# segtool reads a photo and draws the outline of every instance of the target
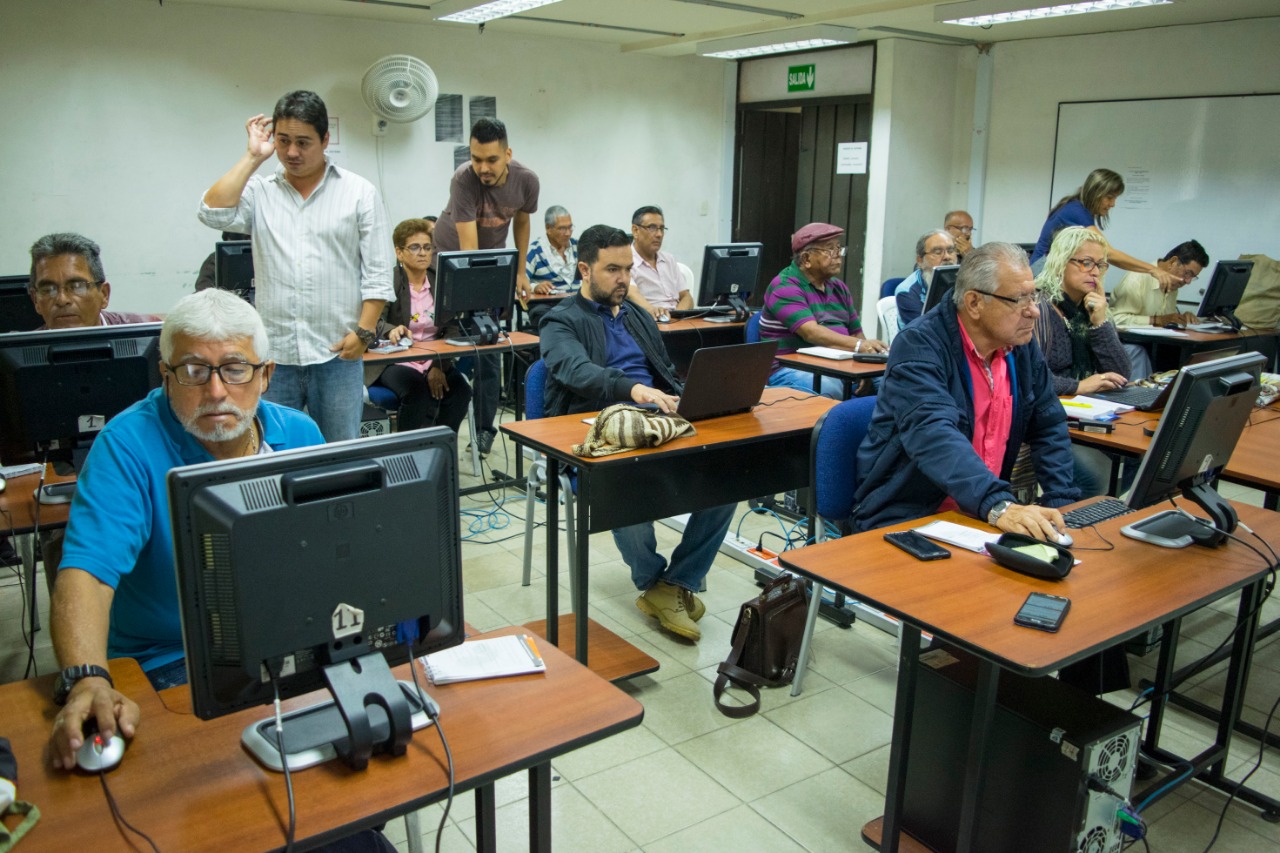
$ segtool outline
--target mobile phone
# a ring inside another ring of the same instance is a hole
[[[884,539],[893,545],[907,552],[919,560],[926,561],[944,559],[951,557],[951,552],[946,548],[939,545],[914,531],[906,531],[902,532],[893,532],[884,534]]]
[[[1070,608],[1070,599],[1063,597],[1034,591],[1028,597],[1014,618],[1015,624],[1049,632],[1057,632]]]

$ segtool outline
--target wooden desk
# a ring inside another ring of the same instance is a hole
[[[5,490],[0,493],[0,532],[15,536],[15,548],[23,563],[22,571],[26,584],[31,632],[41,630],[37,602],[37,588],[35,582],[35,544],[33,535],[38,525],[39,531],[65,528],[69,515],[70,503],[38,505],[34,493],[40,481],[40,475],[36,473],[8,480]],[[72,481],[76,479],[75,475],[58,475],[51,464],[46,466],[45,484]]]
[[[594,655],[598,642],[609,638],[631,648],[599,625],[588,624],[587,601],[590,534],[809,485],[809,447],[813,425],[836,402],[819,396],[800,397],[793,390],[765,388],[761,405],[747,413],[697,422],[697,434],[676,439],[658,448],[628,451],[590,460],[574,456],[571,447],[583,440],[588,430],[582,414],[505,424],[501,427],[518,443],[546,455],[549,467],[547,489],[547,622],[528,626],[558,644],[558,474],[561,466],[575,469],[578,477],[577,505],[577,598],[574,603],[574,650],[579,661],[588,664],[588,642]],[[594,658],[589,661],[594,670],[611,678],[628,677],[639,672],[625,672],[608,662],[609,670],[598,668]],[[650,662],[647,672],[657,668],[656,661],[632,649]]]
[[[1255,350],[1266,353],[1272,361],[1275,354],[1275,339],[1280,333],[1280,329],[1264,330],[1245,329],[1238,333],[1212,333],[1188,331],[1175,335],[1146,332],[1140,329],[1117,329],[1121,342],[1152,347],[1152,368],[1157,371],[1177,368],[1185,364],[1189,356],[1195,352],[1239,345],[1246,351]]]
[[[494,344],[454,346],[442,340],[416,342],[407,350],[389,353],[364,352],[363,361],[366,366],[383,366],[400,362],[418,361],[436,358],[449,358],[453,359],[482,354],[490,354],[508,351],[516,352],[538,347],[538,336],[531,334],[517,331],[507,333],[507,339]]]
[[[657,324],[668,352],[681,377],[686,376],[694,351],[703,347],[743,343],[745,339],[745,322],[717,323],[703,318],[675,320]]]
[[[264,769],[239,746],[243,727],[272,714],[269,705],[206,722],[190,715],[188,688],[175,688],[158,697],[134,661],[117,659],[110,665],[117,685],[140,704],[142,716],[138,734],[107,782],[125,818],[151,836],[164,851],[241,851],[279,848],[284,843],[289,813],[283,775]],[[529,769],[531,848],[550,849],[551,759],[641,723],[643,706],[552,647],[542,649],[548,673],[436,687],[419,680],[441,706],[441,719],[453,753],[457,790],[476,789],[478,849],[495,850],[493,785],[496,779]],[[447,792],[447,765],[438,735],[430,726],[415,733],[404,757],[374,756],[365,771],[355,772],[338,761],[294,773],[298,849],[307,849],[442,800]],[[97,778],[53,769],[48,760],[47,742],[57,708],[50,699],[53,675],[0,687],[0,704],[19,765],[21,797],[39,806],[43,817],[17,848],[25,852],[129,849],[114,824]],[[311,704],[326,694],[315,694],[286,702],[291,708]],[[398,678],[411,679],[404,665],[395,670]],[[483,637],[519,631],[508,627]]]
[[[527,326],[527,319],[533,308],[545,305],[552,307],[560,300],[578,293],[580,289],[576,287],[568,291],[554,291],[548,294],[533,294],[526,300],[526,304],[522,304],[519,300],[515,300],[516,329],[522,329]]]
[[[881,377],[885,372],[887,365],[883,363],[857,362],[851,359],[838,360],[797,353],[779,354],[775,359],[783,366],[814,373],[814,392],[821,393],[821,377],[827,376],[842,380],[845,398],[851,397],[851,387],[853,382]]]
[[[1039,580],[1004,569],[986,557],[953,548],[953,559],[920,563],[882,540],[883,532],[916,528],[927,518],[782,553],[782,566],[898,617],[903,622],[882,850],[897,851],[922,629],[979,657],[980,663],[960,830],[960,851],[979,849],[973,835],[1000,668],[1031,676],[1044,675],[1166,622],[1158,668],[1162,681],[1156,687],[1144,747],[1161,758],[1169,754],[1158,746],[1181,616],[1238,590],[1242,593],[1216,744],[1192,760],[1198,779],[1227,790],[1235,784],[1222,775],[1234,721],[1239,718],[1267,567],[1255,553],[1232,541],[1219,549],[1166,550],[1122,537],[1118,529],[1132,519],[1114,519],[1098,527],[1115,546],[1112,552],[1079,552],[1083,562],[1062,582]],[[1043,633],[1014,626],[1013,617],[1030,591],[1050,592],[1072,598],[1072,609],[1058,634]],[[1235,505],[1240,518],[1272,542],[1280,536],[1280,515],[1253,506]],[[987,525],[954,512],[936,517],[988,530]],[[880,829],[869,823],[863,836],[875,837]]]

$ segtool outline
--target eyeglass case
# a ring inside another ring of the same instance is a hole
[[[1058,544],[1039,540],[1023,534],[1005,533],[998,540],[987,544],[986,549],[989,556],[999,564],[1010,569],[1033,577],[1050,580],[1061,580],[1069,574],[1074,564],[1074,558],[1069,549]],[[1048,562],[1020,552],[1014,549],[1033,545],[1048,547],[1056,552],[1055,558]]]

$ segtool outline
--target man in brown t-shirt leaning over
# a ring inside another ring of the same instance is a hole
[[[531,292],[523,261],[529,251],[530,215],[537,210],[540,184],[535,173],[512,159],[505,125],[497,119],[481,118],[474,123],[470,137],[470,162],[458,168],[452,177],[448,203],[437,221],[433,237],[435,249],[428,272],[434,289],[437,258],[441,252],[505,248],[509,229],[513,231],[517,253],[516,298],[526,299]],[[476,434],[480,455],[487,457],[496,434],[495,421],[500,393],[500,355],[476,357],[475,380]]]

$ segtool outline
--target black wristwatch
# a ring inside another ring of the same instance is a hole
[[[373,343],[376,337],[375,332],[364,328],[357,325],[353,331],[366,348],[370,347]]]
[[[88,677],[99,677],[105,679],[114,689],[114,683],[109,672],[104,668],[93,664],[72,665],[61,671],[55,681],[53,694],[53,698],[56,704],[61,705],[65,704],[72,689],[79,680]]]

